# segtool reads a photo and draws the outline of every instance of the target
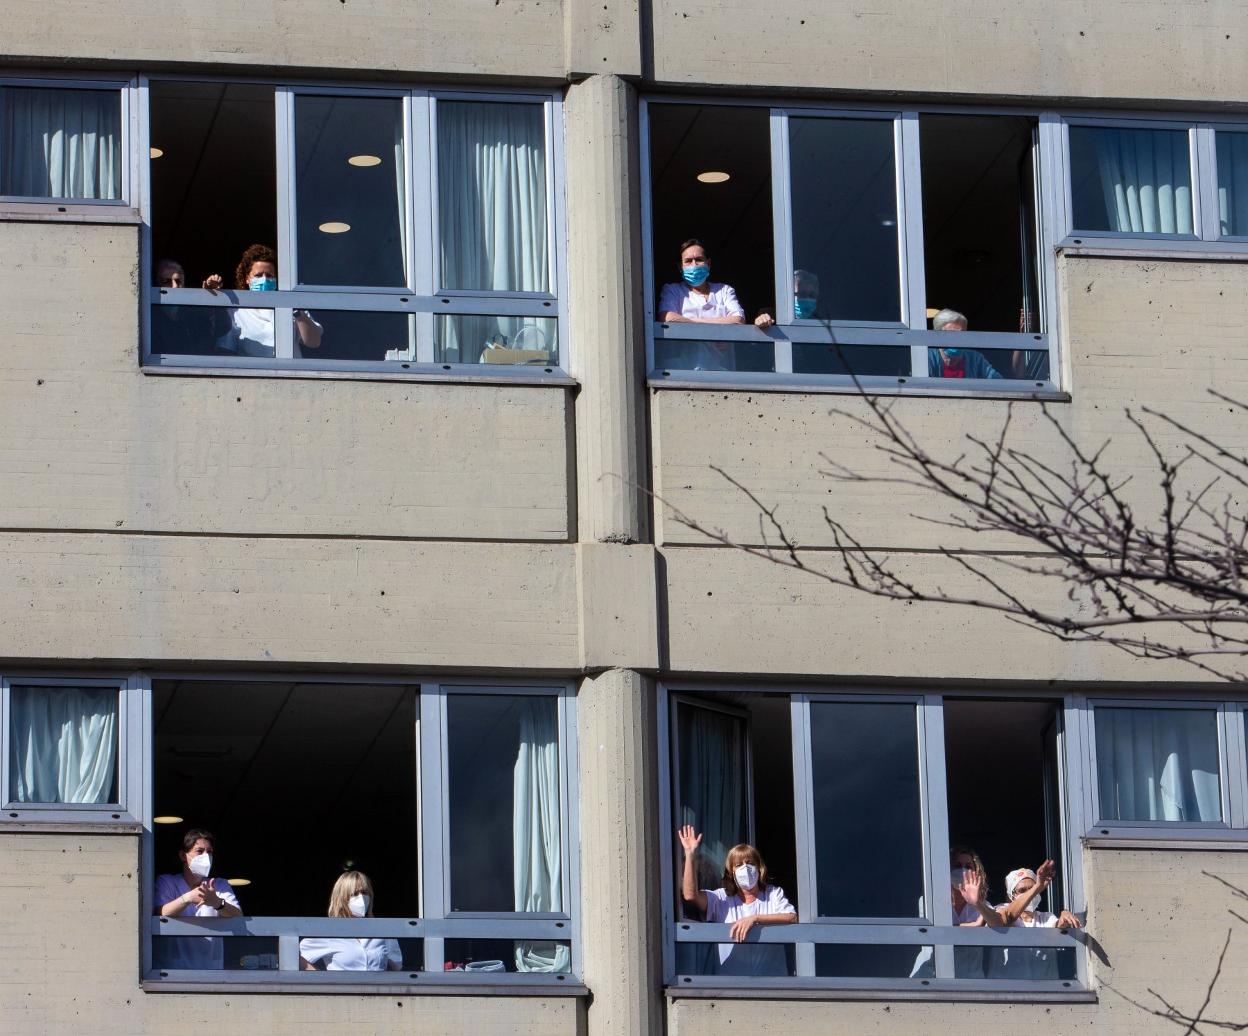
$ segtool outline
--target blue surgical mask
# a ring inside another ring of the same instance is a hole
[[[276,291],[276,278],[265,275],[259,275],[249,278],[249,289],[253,291]]]
[[[682,269],[682,276],[685,282],[696,287],[701,285],[706,281],[709,276],[709,268],[705,265],[696,265],[694,266],[687,266]]]
[[[956,358],[961,354],[962,350],[959,348],[944,348],[943,351],[948,358]]]
[[[817,303],[816,298],[806,297],[795,297],[794,302],[794,311],[796,319],[808,319],[814,316]]]

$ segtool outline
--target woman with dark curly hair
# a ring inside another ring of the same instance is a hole
[[[218,348],[245,356],[270,357],[275,356],[273,321],[274,311],[269,309],[238,309],[230,311],[231,325],[228,331],[218,339]],[[244,251],[235,272],[235,287],[240,290],[272,291],[277,289],[277,255],[271,247],[254,243]],[[292,315],[297,346],[312,349],[320,347],[323,329],[306,310],[296,309]],[[219,273],[207,277],[201,286],[209,290],[219,290],[225,285]]]

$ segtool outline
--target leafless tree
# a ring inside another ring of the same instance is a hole
[[[887,462],[885,474],[858,472],[821,453],[824,476],[848,485],[887,484],[928,493],[950,506],[946,518],[922,518],[959,532],[1011,537],[1019,550],[941,549],[945,558],[973,577],[974,593],[949,592],[906,576],[886,553],[870,548],[825,505],[822,514],[835,546],[830,556],[803,554],[777,511],[729,471],[714,469],[753,503],[759,513],[759,543],[737,543],[721,529],[664,501],[676,521],[712,539],[828,582],[879,597],[911,602],[937,602],[990,611],[1061,639],[1105,644],[1142,658],[1178,660],[1226,681],[1248,681],[1248,517],[1240,497],[1248,487],[1248,455],[1158,410],[1146,407],[1125,414],[1155,466],[1158,493],[1147,514],[1136,513],[1140,494],[1126,490],[1132,478],[1113,472],[1104,444],[1090,450],[1076,440],[1044,402],[1036,403],[1061,448],[1051,457],[1012,441],[1013,403],[995,436],[967,435],[960,453],[948,458],[936,455],[897,417],[896,404],[862,392],[864,411],[832,410],[870,433]],[[1209,393],[1239,417],[1248,413],[1247,405],[1211,389]]]

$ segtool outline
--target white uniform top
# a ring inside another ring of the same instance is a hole
[[[769,885],[762,896],[747,904],[739,895],[730,895],[723,889],[703,890],[707,896],[706,921],[731,923],[748,916],[797,913],[778,885]],[[748,944],[728,943],[719,945],[719,965],[717,973],[724,975],[786,975],[787,971],[784,947],[779,944]]]
[[[327,971],[385,971],[389,961],[401,968],[403,958],[398,942],[394,939],[362,938],[305,938],[300,940],[299,949],[300,955],[311,964],[325,959]]]
[[[988,967],[988,977],[992,979],[1007,979],[1037,981],[1044,980],[1059,980],[1057,954],[1054,948],[1036,947],[1011,947],[993,951],[990,955]],[[1025,927],[1056,928],[1058,923],[1058,916],[1044,911],[1035,911],[1030,921],[1020,917],[1012,926]],[[1004,903],[996,909],[1005,910]]]
[[[274,311],[269,309],[240,309],[230,310],[231,329],[219,338],[217,344],[219,348],[244,356],[259,357],[271,357],[275,356],[274,331]],[[295,355],[299,355],[299,336],[295,328]],[[317,328],[321,327],[309,314],[309,319]]]
[[[744,319],[745,313],[737,298],[735,291],[730,285],[719,283],[708,283],[709,294],[704,295],[683,282],[665,284],[661,292],[658,316],[660,322],[667,312],[675,312],[690,320],[736,316]]]
[[[159,937],[155,942],[157,966],[169,969],[220,970],[224,965],[223,943],[221,937],[209,936],[187,936],[183,937]],[[158,875],[155,892],[156,906],[161,907],[188,893],[194,886],[188,885],[182,873]],[[222,878],[212,878],[212,888],[227,905],[241,909],[237,897],[229,885]],[[217,909],[205,904],[194,906],[189,904],[175,915],[210,918],[219,916]]]

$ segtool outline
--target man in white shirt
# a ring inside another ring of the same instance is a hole
[[[225,880],[211,877],[213,856],[213,836],[200,828],[186,831],[178,856],[182,863],[182,873],[160,875],[157,880],[155,894],[155,914],[166,917],[239,917],[242,913],[237,897]],[[225,964],[221,937],[203,936],[157,937],[156,946],[156,966],[173,970],[221,970]]]

